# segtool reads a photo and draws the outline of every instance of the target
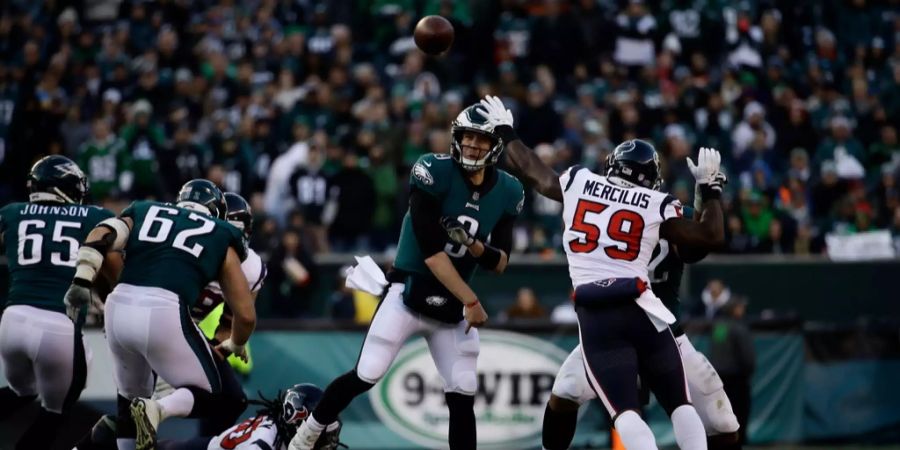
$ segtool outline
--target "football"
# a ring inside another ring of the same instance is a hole
[[[414,40],[418,48],[425,53],[431,55],[437,55],[442,53],[449,49],[454,39],[454,29],[450,22],[442,16],[434,15],[430,15],[422,18],[417,24],[414,31]]]

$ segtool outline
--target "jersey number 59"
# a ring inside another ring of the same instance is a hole
[[[604,247],[605,254],[613,259],[631,261],[637,259],[641,249],[642,234],[645,226],[644,221],[641,215],[633,211],[623,209],[615,212],[610,217],[606,232],[609,238],[614,241],[623,244],[624,248],[618,245],[611,245]],[[573,253],[590,253],[598,248],[601,235],[601,230],[598,225],[585,221],[587,213],[601,214],[609,205],[582,199],[577,204],[571,227],[572,230],[584,234],[583,238],[570,240],[568,244]]]

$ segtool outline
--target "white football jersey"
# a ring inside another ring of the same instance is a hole
[[[648,282],[648,266],[654,249],[659,241],[659,227],[666,220],[682,216],[682,206],[678,200],[665,193],[608,179],[579,166],[572,166],[559,177],[563,193],[563,218],[565,226],[563,240],[573,287],[590,282],[613,278],[638,277]]]
[[[247,248],[247,258],[241,263],[241,268],[247,280],[251,293],[255,293],[260,290],[267,274],[267,270],[259,255],[254,250]],[[207,285],[201,293],[201,297],[192,309],[191,314],[195,320],[201,320],[221,303],[225,302],[220,285],[216,280]]]
[[[277,431],[274,422],[267,416],[258,416],[246,420],[230,428],[219,435],[212,438],[209,443],[207,449],[210,450],[270,450],[268,449],[281,450],[273,448],[277,435]],[[284,448],[284,444],[280,447]]]

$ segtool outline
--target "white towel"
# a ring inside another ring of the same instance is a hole
[[[646,312],[649,318],[659,332],[666,330],[676,320],[673,314],[668,310],[660,299],[650,289],[646,289],[636,301],[639,306]]]
[[[384,273],[371,257],[367,255],[362,257],[356,256],[357,265],[351,268],[345,282],[346,286],[356,290],[360,290],[379,297],[388,283]]]

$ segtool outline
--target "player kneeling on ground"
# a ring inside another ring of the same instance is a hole
[[[261,405],[255,416],[233,426],[216,436],[208,436],[179,441],[167,440],[160,441],[157,446],[158,450],[285,450],[296,429],[310,414],[322,397],[322,390],[315,385],[306,383],[296,385],[276,395],[275,399],[270,400],[260,396],[260,400],[251,400],[250,404]],[[105,415],[97,423],[92,430],[78,445],[75,450],[116,450],[115,429],[115,422]],[[336,421],[318,438],[313,450],[333,450],[340,446],[339,437],[342,426],[341,421]]]

